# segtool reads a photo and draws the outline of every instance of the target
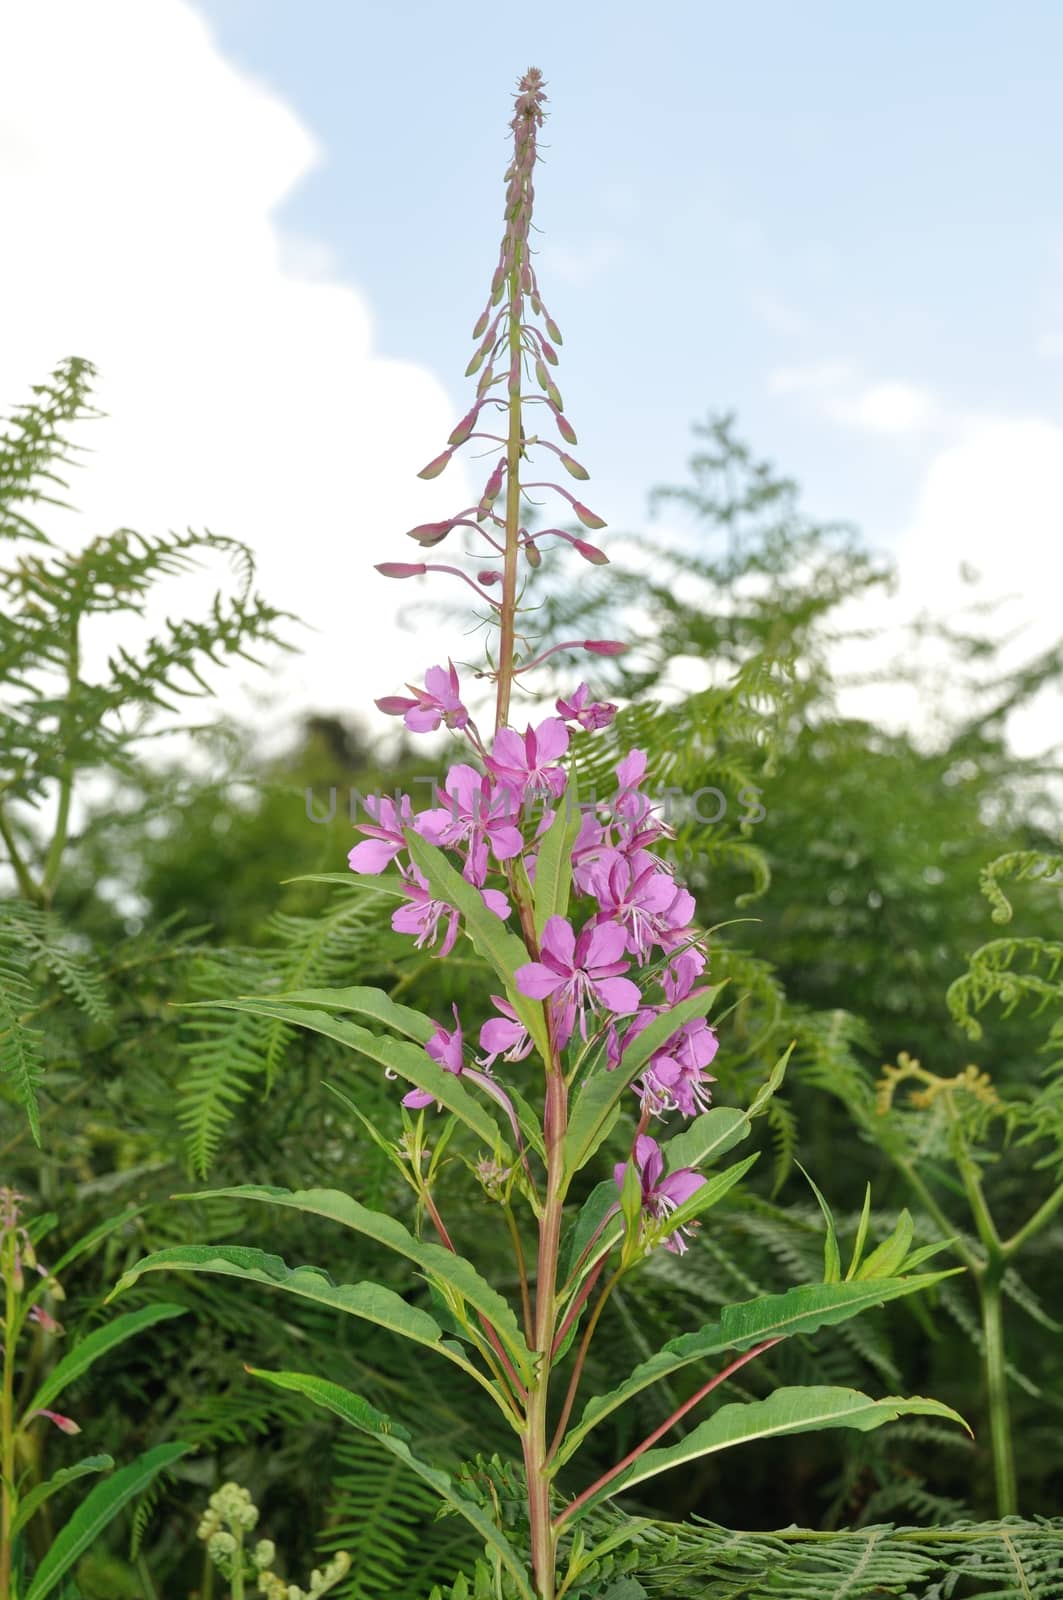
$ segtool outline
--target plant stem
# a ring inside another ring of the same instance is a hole
[[[1014,1515],[1017,1508],[1017,1492],[1010,1415],[1003,1330],[1001,1284],[1003,1261],[994,1261],[979,1279],[992,1452],[998,1516]]]
[[[508,723],[515,651],[515,626],[520,500],[520,463],[522,452],[521,376],[522,368],[521,324],[523,303],[520,276],[521,271],[520,248],[514,247],[514,262],[509,275],[509,319],[508,342],[510,369],[508,384],[508,418],[505,533],[502,592],[500,606],[500,632],[496,706],[496,732]]]
[[[1002,1255],[1009,1257],[1021,1249],[1024,1244],[1047,1224],[1055,1213],[1063,1204],[1063,1184],[1060,1185],[1017,1232],[1001,1245]]]
[[[550,1448],[548,1460],[552,1460],[564,1437],[566,1427],[573,1407],[590,1343],[607,1300],[622,1275],[624,1268],[618,1267],[605,1284],[589,1318],[579,1347],[560,1416]]]
[[[534,1339],[534,1326],[530,1298],[526,1263],[518,1226],[511,1207],[508,1203],[503,1203],[503,1209],[513,1246],[520,1286],[524,1329],[526,1337],[531,1344]]]
[[[35,904],[40,904],[42,899],[41,889],[33,879],[28,867],[22,857],[6,814],[0,805],[0,836],[7,850],[10,864],[14,872],[19,889],[24,898]]]
[[[59,799],[55,827],[45,861],[41,887],[41,896],[46,905],[50,903],[59,877],[63,852],[66,846],[75,769],[69,755],[65,755],[61,766]],[[77,696],[80,667],[78,623],[75,617],[67,653],[67,697],[60,737],[64,745],[68,746],[73,729],[74,713],[73,709]]]
[[[10,1600],[11,1547],[12,1543],[11,1529],[15,1514],[15,1436],[14,1413],[14,1366],[16,1331],[16,1301],[13,1254],[14,1238],[4,1242],[4,1255],[0,1265],[5,1284],[4,1359],[2,1381],[0,1388],[0,1503],[0,1600]]]

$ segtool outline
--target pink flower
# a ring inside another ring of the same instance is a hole
[[[644,1107],[659,1115],[677,1109],[686,1118],[708,1109],[711,1103],[711,1092],[707,1086],[717,1080],[704,1069],[713,1061],[718,1049],[718,1038],[704,1019],[698,1018],[682,1025],[652,1057],[636,1088]]]
[[[464,843],[468,846],[467,861],[469,881],[482,885],[487,871],[488,845],[498,861],[505,861],[519,854],[523,844],[522,835],[513,822],[513,795],[507,790],[494,788],[489,778],[467,764],[456,764],[447,772],[444,791],[435,790],[441,806],[420,813],[415,825],[421,836],[437,846],[452,846]]]
[[[359,824],[359,831],[369,836],[352,848],[348,855],[348,864],[351,870],[358,873],[376,874],[383,871],[406,846],[403,829],[411,827],[414,822],[409,796],[401,795],[399,804],[387,796],[368,796],[365,802],[369,814],[377,819],[371,824]]]
[[[578,1014],[582,1038],[586,1038],[585,1008],[592,1001],[613,1014],[635,1013],[639,1003],[639,990],[633,982],[621,976],[630,964],[622,959],[626,938],[618,924],[595,924],[584,927],[577,938],[568,920],[555,914],[546,921],[541,944],[541,961],[527,963],[516,969],[515,978],[519,991],[534,1000],[552,999],[558,1023],[559,1043],[564,1044],[570,1038]]]
[[[488,1019],[482,1026],[479,1037],[480,1048],[485,1052],[479,1063],[488,1070],[500,1054],[506,1062],[524,1060],[530,1053],[533,1047],[530,1035],[514,1009],[506,1000],[497,995],[491,995],[492,1002],[502,1015]]]
[[[707,959],[703,951],[695,945],[688,945],[672,958],[662,973],[662,985],[669,1004],[676,1005],[691,994],[694,983],[706,967]]]
[[[59,1322],[46,1310],[38,1304],[34,1304],[29,1310],[29,1320],[40,1326],[44,1332],[62,1336],[64,1330]]]
[[[492,755],[484,759],[488,769],[507,790],[511,791],[519,804],[529,797],[545,793],[556,799],[563,793],[566,781],[564,770],[555,764],[567,751],[570,733],[562,720],[550,717],[534,730],[529,726],[523,736],[508,728],[501,728],[494,738]]]
[[[556,708],[560,716],[569,721],[573,721],[586,730],[595,730],[608,726],[616,715],[617,707],[611,703],[589,702],[589,691],[585,683],[581,683],[568,701],[560,697],[556,702]]]
[[[406,725],[412,732],[427,732],[436,730],[443,721],[450,728],[462,730],[468,723],[469,715],[459,696],[459,678],[451,660],[446,670],[439,666],[430,667],[425,674],[425,689],[421,690],[409,684],[414,699],[393,695],[376,700],[377,708],[389,715],[402,715]]]
[[[641,1182],[641,1208],[644,1214],[654,1220],[664,1220],[707,1182],[706,1178],[689,1168],[681,1168],[663,1177],[663,1158],[657,1142],[647,1135],[639,1135],[635,1141],[634,1160]],[[686,1230],[681,1228],[664,1240],[666,1248],[675,1253],[684,1253],[688,1247],[682,1235]],[[615,1182],[622,1188],[627,1163],[618,1163],[614,1169]]]
[[[455,1023],[454,1029],[449,1031],[437,1023],[435,1032],[425,1045],[426,1054],[444,1069],[460,1077],[463,1071],[463,1034],[456,1004],[452,1006]],[[433,1103],[433,1096],[426,1091],[414,1088],[403,1097],[402,1104],[411,1108],[423,1108]]]
[[[427,880],[414,865],[403,875],[403,891],[409,903],[398,908],[392,915],[391,924],[393,931],[416,935],[416,948],[432,947],[438,937],[440,924],[445,921],[446,927],[442,943],[437,953],[439,958],[449,954],[456,942],[459,924],[459,910],[447,902],[433,897]],[[503,920],[509,915],[510,907],[505,895],[498,890],[480,890],[484,905]]]
[[[614,920],[624,928],[628,950],[640,963],[644,962],[655,944],[670,946],[680,929],[685,931],[695,910],[694,897],[678,885],[654,858],[643,850],[626,857],[618,851],[605,851],[587,872],[587,889],[599,901],[599,914],[603,920]]]

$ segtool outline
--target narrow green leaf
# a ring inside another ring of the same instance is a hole
[[[523,940],[509,931],[504,922],[485,906],[479,892],[457,872],[443,851],[425,841],[415,831],[407,829],[405,834],[412,860],[425,877],[436,896],[459,909],[465,931],[480,955],[490,964],[505,986],[509,1001],[527,1028],[544,1061],[548,1059],[549,1051],[542,1004],[525,998],[516,988],[514,973],[531,959]]]
[[[166,1270],[191,1271],[228,1276],[284,1291],[375,1324],[441,1354],[475,1378],[488,1391],[507,1417],[511,1414],[490,1383],[457,1346],[443,1338],[443,1331],[432,1315],[408,1303],[392,1289],[368,1280],[354,1285],[336,1284],[325,1270],[307,1265],[290,1269],[281,1257],[254,1248],[228,1245],[171,1246],[143,1258],[123,1274],[108,1300],[130,1287],[144,1272]]]
[[[528,1572],[518,1553],[482,1507],[466,1497],[445,1471],[421,1460],[410,1449],[408,1431],[388,1418],[361,1397],[328,1380],[311,1375],[249,1368],[252,1374],[277,1387],[300,1394],[333,1413],[352,1426],[374,1438],[472,1525],[511,1575],[521,1600],[534,1600]]]
[[[747,1136],[750,1130],[750,1112],[731,1107],[721,1106],[711,1109],[695,1118],[682,1132],[663,1144],[662,1154],[669,1173],[684,1167],[696,1168],[722,1155]]]
[[[914,1234],[913,1220],[907,1209],[902,1209],[895,1231],[873,1251],[863,1264],[856,1276],[861,1280],[892,1276],[901,1266],[908,1254]]]
[[[826,1228],[824,1247],[824,1282],[833,1283],[841,1280],[841,1270],[840,1255],[834,1219],[829,1205],[821,1191],[800,1163],[796,1163],[812,1190],[825,1220]]]
[[[687,1223],[720,1202],[724,1197],[744,1176],[759,1158],[760,1152],[756,1152],[721,1172],[715,1174],[667,1217],[667,1227],[669,1232]]]
[[[865,1187],[865,1195],[851,1260],[846,1276],[846,1281],[850,1281],[855,1275],[860,1264],[866,1242],[870,1218],[871,1200],[871,1187],[869,1181]]]
[[[79,1462],[69,1467],[59,1469],[50,1479],[37,1485],[19,1500],[17,1513],[12,1524],[11,1533],[13,1537],[25,1526],[42,1504],[67,1484],[82,1476],[113,1469],[114,1461],[110,1455],[100,1454],[84,1458]]]
[[[905,1415],[928,1415],[952,1421],[971,1432],[960,1415],[938,1401],[921,1397],[890,1396],[876,1400],[856,1390],[830,1386],[782,1387],[765,1400],[727,1403],[675,1445],[648,1451],[587,1503],[586,1509],[661,1473],[738,1444],[835,1427],[847,1427],[867,1432]]]
[[[570,775],[568,787],[558,806],[550,826],[540,842],[536,858],[534,892],[534,921],[537,936],[541,938],[546,923],[551,915],[566,916],[570,896],[572,876],[572,847],[580,828],[581,816],[575,791],[575,775]]]
[[[366,986],[351,986],[342,988],[308,989],[270,995],[269,1000],[284,1004],[306,1006],[330,1013],[353,1013],[363,1016],[423,1045],[433,1036],[436,1024],[418,1010],[394,1001],[383,989]]]
[[[618,1388],[589,1400],[578,1425],[572,1430],[558,1456],[559,1463],[569,1459],[592,1428],[636,1394],[689,1365],[729,1351],[742,1351],[766,1340],[812,1334],[820,1328],[844,1322],[872,1307],[929,1288],[950,1273],[934,1273],[908,1278],[861,1283],[807,1284],[793,1287],[783,1293],[723,1307],[719,1321],[673,1339],[635,1369]]]
[[[611,1210],[615,1210],[619,1197],[617,1186],[612,1176],[598,1183],[584,1202],[562,1244],[561,1257],[563,1264],[560,1281],[564,1283],[572,1276],[580,1257]],[[615,1228],[603,1231],[580,1272],[581,1279],[597,1255],[610,1231],[614,1243],[621,1223],[617,1216]]]
[[[414,1086],[424,1089],[456,1116],[492,1149],[503,1141],[497,1125],[482,1104],[465,1088],[456,1074],[446,1071],[408,1040],[379,1036],[354,1023],[311,1008],[256,998],[208,1002],[214,1006],[287,1021],[345,1045],[385,1068],[390,1068]]]
[[[532,1377],[533,1358],[512,1308],[502,1295],[483,1278],[470,1261],[438,1244],[417,1239],[397,1218],[368,1209],[340,1190],[319,1188],[293,1191],[278,1187],[245,1185],[199,1192],[195,1196],[183,1195],[174,1198],[224,1198],[262,1203],[320,1216],[338,1223],[373,1240],[415,1264],[428,1276],[449,1288],[492,1323],[526,1381]]]
[[[108,1324],[93,1331],[72,1348],[55,1366],[33,1396],[26,1409],[27,1416],[52,1404],[67,1386],[89,1368],[95,1361],[126,1340],[158,1322],[186,1314],[187,1308],[177,1304],[159,1303],[146,1306],[117,1318]]]
[[[52,1276],[57,1276],[71,1263],[126,1223],[143,1213],[146,1207],[134,1205],[103,1221],[69,1247],[66,1251],[51,1267]]]
[[[56,1536],[37,1568],[22,1600],[44,1600],[123,1507],[145,1489],[155,1476],[190,1450],[192,1445],[181,1442],[172,1442],[155,1447],[93,1489]]]
[[[656,1018],[635,1038],[625,1051],[621,1063],[614,1071],[592,1070],[577,1092],[564,1142],[564,1161],[566,1174],[571,1175],[581,1169],[605,1136],[610,1118],[625,1091],[654,1054],[684,1023],[706,1016],[723,984],[707,987]]]

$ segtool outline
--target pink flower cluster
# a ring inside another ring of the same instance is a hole
[[[514,980],[520,995],[545,1004],[554,1040],[562,1049],[574,1038],[604,1040],[608,1068],[620,1066],[631,1043],[651,1022],[694,993],[707,962],[691,924],[695,901],[652,848],[667,831],[643,785],[646,756],[636,749],[617,764],[617,791],[608,807],[584,809],[572,848],[573,916],[552,915]],[[443,723],[464,733],[481,764],[456,763],[428,807],[415,813],[407,795],[367,802],[372,821],[359,827],[365,837],[349,852],[349,866],[357,873],[374,874],[396,865],[404,903],[393,914],[392,927],[443,957],[453,948],[460,926],[459,909],[436,896],[407,851],[407,829],[456,857],[455,864],[492,913],[504,920],[512,915],[510,875],[520,861],[533,883],[539,846],[560,805],[570,803],[566,758],[572,725],[590,731],[610,723],[616,708],[593,702],[583,684],[551,716],[520,733],[504,726],[487,749],[461,700],[457,673],[432,668],[412,700],[384,703],[415,729],[429,731]],[[717,1038],[703,1018],[680,1026],[651,1057],[635,1085],[645,1111],[657,1116],[676,1110],[688,1117],[708,1106]],[[514,1063],[531,1053],[531,1040],[512,1003],[494,995],[497,1012],[480,1029],[476,1078],[483,1084],[499,1058]],[[445,1071],[467,1073],[460,1020],[455,1009],[455,1029],[438,1028],[426,1051]],[[414,1108],[429,1103],[432,1097],[414,1090],[405,1099]]]

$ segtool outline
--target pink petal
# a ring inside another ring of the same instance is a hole
[[[402,1105],[412,1108],[422,1108],[432,1104],[434,1097],[424,1090],[414,1089],[402,1097]]]
[[[383,871],[394,859],[403,847],[401,844],[382,840],[368,839],[354,846],[348,854],[348,866],[353,872],[373,874]]]
[[[615,977],[600,981],[595,986],[595,991],[604,1006],[615,1014],[629,1014],[637,1011],[641,998],[640,991],[635,983],[622,977]]]
[[[549,952],[561,965],[570,970],[573,968],[576,938],[568,919],[554,913],[547,921],[544,927],[541,943],[544,952]]]
[[[626,945],[626,935],[622,926],[614,922],[595,924],[591,929],[585,947],[586,952],[582,964],[589,970],[614,963],[622,959]]]
[[[541,1000],[555,993],[557,989],[563,985],[565,979],[538,962],[531,962],[516,968],[515,979],[518,990],[527,997]]]
[[[660,1183],[655,1185],[659,1193],[672,1200],[678,1207],[708,1182],[704,1176],[688,1168],[682,1168],[668,1175]]]
[[[654,1189],[663,1170],[663,1159],[658,1142],[648,1135],[639,1135],[636,1140],[635,1147],[636,1161],[644,1180],[644,1188]]]
[[[504,893],[500,891],[491,889],[485,889],[481,891],[485,906],[501,919],[505,920],[510,914],[510,905]]]
[[[415,732],[425,732],[434,731],[439,727],[442,720],[441,712],[435,707],[422,708],[418,706],[406,712],[404,720],[408,730]]]
[[[567,752],[570,736],[568,728],[560,718],[553,717],[547,719],[536,728],[535,733],[537,749],[537,761],[540,766],[556,760]]]

